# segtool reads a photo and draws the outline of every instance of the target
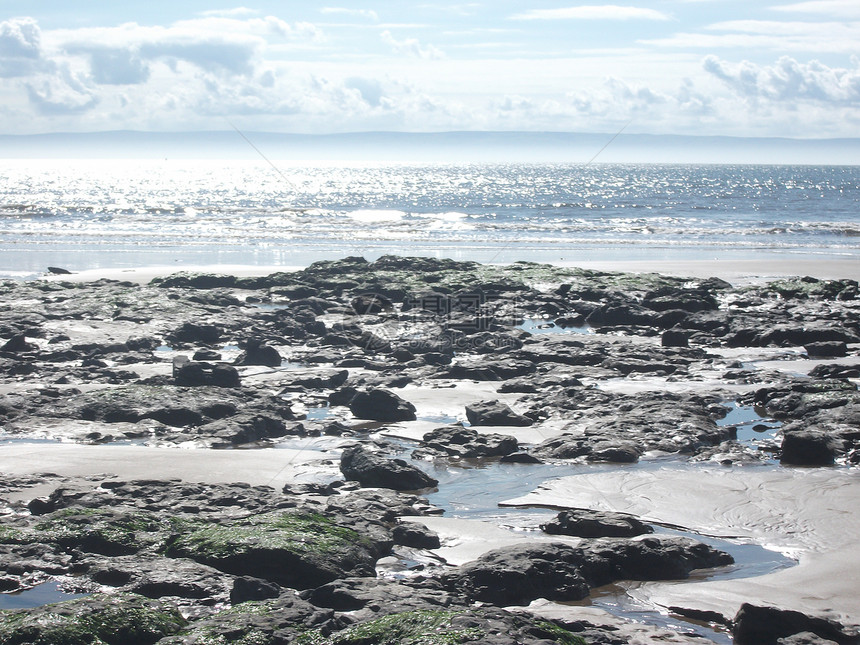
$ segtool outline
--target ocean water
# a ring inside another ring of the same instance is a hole
[[[371,259],[387,253],[440,256],[489,262],[534,261],[574,263],[578,260],[663,260],[760,258],[767,255],[860,259],[860,166],[828,166],[544,164],[316,164],[183,160],[0,160],[0,276],[29,277],[56,265],[72,270],[145,266],[223,264],[300,266],[316,260],[358,255]]]

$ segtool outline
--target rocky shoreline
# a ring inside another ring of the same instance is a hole
[[[732,555],[694,539],[654,532],[655,522],[562,499],[556,519],[527,528],[526,539],[492,548],[456,565],[438,554],[451,538],[427,528],[443,512],[428,499],[440,485],[435,470],[503,463],[527,470],[545,464],[634,467],[660,460],[742,470],[807,467],[855,469],[860,461],[860,302],[857,281],[791,278],[737,288],[722,280],[605,272],[522,263],[500,267],[448,260],[386,256],[372,263],[355,257],[261,277],[179,272],[144,285],[107,279],[82,284],[62,279],[0,283],[0,410],[3,517],[0,526],[0,591],[11,595],[53,581],[74,600],[0,613],[0,643],[218,644],[345,643],[573,643],[704,642],[691,631],[672,632],[574,608],[560,617],[536,610],[539,604],[580,602],[596,588],[620,581],[683,580],[693,571],[728,566]],[[671,611],[733,633],[736,643],[856,643],[860,615],[829,615],[752,599],[731,615],[675,605]],[[138,450],[146,477],[105,470],[57,472],[3,458],[26,446],[38,463],[39,449],[59,440],[102,456],[121,449]],[[207,478],[205,454],[280,454],[285,446],[296,450],[271,476],[259,470]],[[735,405],[753,409],[761,418],[750,440],[723,419]],[[197,477],[180,465],[168,473],[153,449],[199,462]]]

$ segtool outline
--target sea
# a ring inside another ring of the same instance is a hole
[[[0,159],[0,277],[25,279],[42,275],[49,266],[75,271],[134,267],[235,265],[292,267],[349,256],[365,256],[369,261],[386,254],[419,255],[502,263],[528,261],[568,264],[589,261],[658,261],[822,258],[860,261],[860,166],[459,163],[394,164],[390,163],[198,160],[24,160]]]

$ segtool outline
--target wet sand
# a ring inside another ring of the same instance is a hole
[[[745,601],[831,617],[851,625],[860,622],[860,597],[856,592],[860,566],[860,555],[856,548],[856,537],[860,529],[860,471],[848,468],[826,468],[820,469],[756,466],[726,468],[690,465],[647,470],[632,468],[613,472],[577,475],[547,482],[528,495],[508,501],[504,504],[588,508],[629,513],[651,522],[681,527],[697,533],[754,543],[798,559],[798,566],[755,578],[693,583],[647,583],[637,586],[633,596],[665,610],[671,607],[716,612],[730,619]]]

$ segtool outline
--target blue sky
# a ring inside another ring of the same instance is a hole
[[[605,3],[489,0],[470,2],[250,2],[246,4],[206,1],[128,3],[55,0],[0,0],[0,134],[103,131],[124,129],[166,131],[240,129],[303,133],[480,130],[615,132],[626,125],[630,133],[815,137],[860,137],[860,0],[636,0]]]

